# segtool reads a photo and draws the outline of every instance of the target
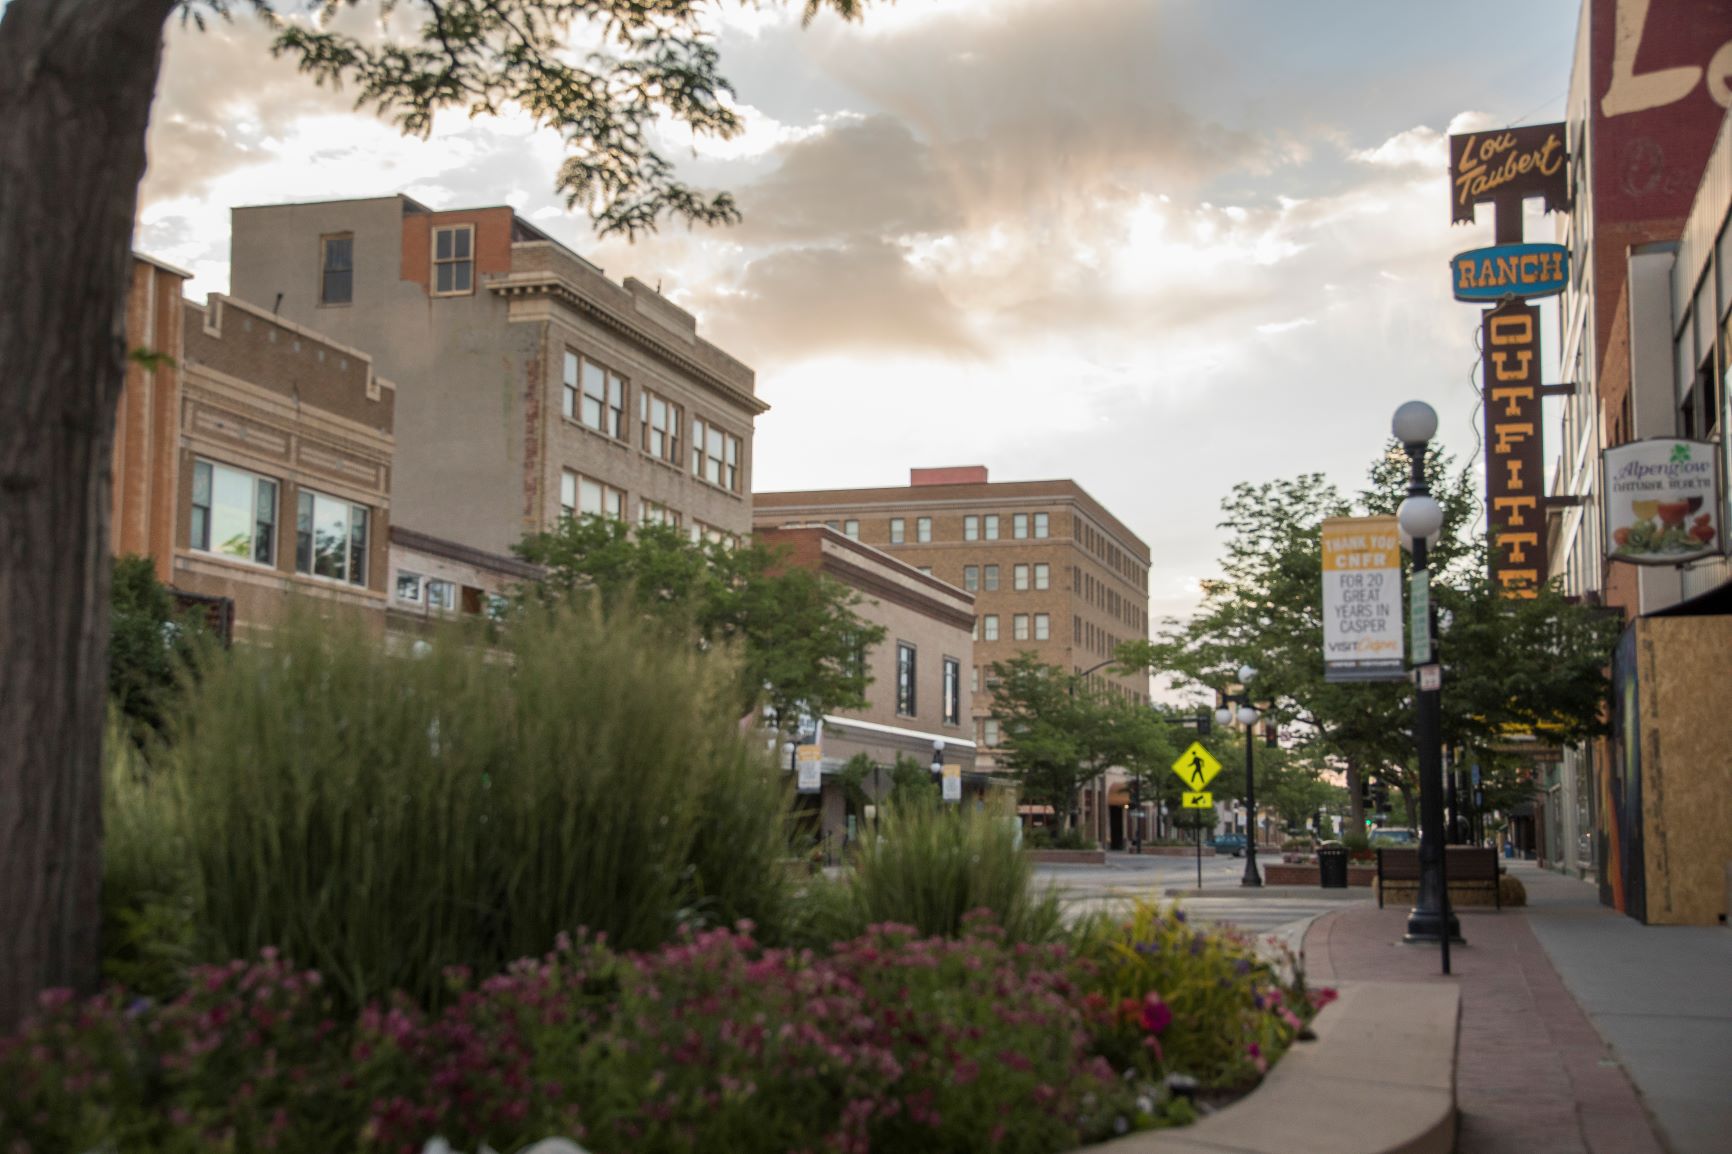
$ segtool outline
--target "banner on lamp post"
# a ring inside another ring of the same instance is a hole
[[[943,802],[959,803],[962,798],[962,773],[960,764],[944,764],[941,771],[942,798]]]
[[[796,750],[797,779],[797,791],[801,793],[817,793],[821,791],[822,762],[821,746],[814,744],[800,745]]]
[[[1322,596],[1325,679],[1329,682],[1404,680],[1400,540],[1397,517],[1326,518],[1322,527]]]

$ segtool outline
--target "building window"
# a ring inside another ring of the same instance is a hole
[[[997,615],[990,614],[983,617],[983,640],[988,641],[997,641],[999,637],[999,619]]]
[[[960,664],[957,659],[946,657],[943,661],[943,724],[953,726],[960,725]]]
[[[980,691],[980,670],[979,666],[972,666],[971,691],[977,693]]]
[[[1050,566],[1046,563],[1038,563],[1033,566],[1034,589],[1042,591],[1049,589],[1050,583]]]
[[[896,711],[899,716],[916,717],[916,652],[913,646],[903,642],[897,642],[897,688]]]
[[[975,541],[979,539],[980,524],[978,515],[966,515],[964,519],[964,541]]]
[[[740,439],[720,429],[713,424],[694,418],[692,422],[692,471],[694,475],[714,485],[738,492],[741,449]]]
[[[320,304],[351,304],[353,285],[353,234],[321,237],[321,279]]]
[[[575,361],[581,360],[581,392],[579,418],[582,424],[615,439],[624,439],[625,382],[623,377],[587,358],[579,358],[567,353],[567,389],[572,387],[572,369]]]
[[[994,718],[986,718],[983,722],[982,728],[983,744],[989,747],[996,747],[999,743],[999,721]]]
[[[189,544],[191,548],[266,565],[274,564],[275,526],[277,518],[277,482],[252,473],[203,460],[195,460]]]
[[[564,517],[585,516],[596,516],[614,520],[624,520],[625,496],[624,492],[598,481],[564,470],[561,480],[561,506]]]
[[[562,412],[567,419],[577,420],[579,401],[579,358],[573,351],[565,350],[563,363]]]
[[[932,519],[928,517],[919,517],[916,521],[916,541],[920,543],[929,543],[932,539]]]
[[[1083,625],[1080,616],[1073,616],[1073,643],[1080,645],[1083,643]]]
[[[1025,641],[1030,639],[1030,624],[1028,614],[1014,614],[1013,619],[1013,639],[1019,641]]]
[[[681,521],[680,514],[665,505],[647,499],[640,502],[640,520],[642,524],[656,524],[677,528]]]
[[[304,489],[298,495],[296,566],[298,572],[360,585],[366,584],[368,533],[368,508]]]
[[[1050,639],[1050,618],[1048,614],[1042,613],[1033,614],[1034,640],[1045,641]]]
[[[889,539],[891,544],[903,544],[905,539],[905,520],[901,518],[891,518],[889,524]]]
[[[436,579],[428,579],[426,586],[427,605],[431,608],[455,613],[457,606],[457,587],[454,582]]]
[[[1013,568],[1013,588],[1017,591],[1027,591],[1030,587],[1030,566],[1025,564],[1016,564]]]
[[[419,603],[422,598],[422,584],[423,578],[418,574],[407,571],[399,571],[396,576],[395,589],[395,596],[397,600],[410,603]]]
[[[473,225],[458,225],[433,229],[434,295],[459,295],[472,293],[473,287]]]
[[[1029,530],[1029,518],[1027,513],[1013,514],[1013,539],[1027,539]]]
[[[1033,536],[1037,539],[1046,539],[1049,535],[1049,513],[1040,512],[1033,514]]]
[[[858,540],[859,534],[859,521],[854,519],[850,519],[843,522],[843,532],[845,536],[851,539]]]
[[[963,583],[965,591],[972,592],[978,591],[979,583],[979,567],[975,565],[966,565],[963,571]]]
[[[641,434],[640,447],[655,458],[677,465],[680,461],[679,441],[680,411],[678,406],[646,390],[639,390],[639,399]]]
[[[999,566],[995,564],[984,565],[984,590],[989,591],[997,591],[999,587]]]
[[[929,577],[933,575],[933,571],[931,567],[919,567],[918,572]]]
[[[994,514],[984,516],[984,532],[986,540],[998,540],[1000,536],[999,529],[999,516]]]

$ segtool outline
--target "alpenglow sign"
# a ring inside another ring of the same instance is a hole
[[[1673,438],[1657,438],[1624,444],[1603,452],[1605,487],[1605,536],[1608,559],[1639,564],[1675,565],[1723,552],[1723,542],[1715,446],[1705,442]]]
[[[1459,301],[1498,301],[1509,295],[1525,299],[1554,295],[1562,292],[1568,285],[1568,249],[1561,244],[1525,243],[1500,245],[1459,253],[1451,261],[1453,295]]]
[[[1405,680],[1403,640],[1399,526],[1394,515],[1358,518],[1328,518],[1322,525],[1322,595],[1325,680],[1331,682]]]

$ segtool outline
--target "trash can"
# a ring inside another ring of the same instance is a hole
[[[1344,847],[1321,847],[1317,852],[1322,888],[1333,889],[1348,888],[1348,871],[1349,851]]]

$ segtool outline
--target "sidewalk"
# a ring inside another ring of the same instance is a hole
[[[1321,984],[1360,980],[1458,983],[1462,995],[1457,1080],[1460,1127],[1457,1149],[1466,1154],[1658,1154],[1663,1150],[1631,1081],[1558,974],[1524,912],[1469,909],[1458,912],[1466,943],[1452,949],[1452,978],[1442,978],[1437,948],[1402,944],[1406,910],[1365,905],[1331,912],[1314,922],[1304,941],[1308,981]],[[1539,871],[1518,870],[1525,883]],[[1530,890],[1547,890],[1541,879]]]

